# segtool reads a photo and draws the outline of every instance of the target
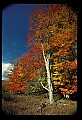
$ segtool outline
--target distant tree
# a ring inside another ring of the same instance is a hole
[[[8,75],[10,84],[10,92],[16,92],[20,91],[24,93],[26,90],[26,81],[27,83],[26,75],[27,73],[26,72],[27,58],[25,55],[22,55],[19,61],[17,61],[14,65],[14,69],[12,70],[12,74],[10,74]]]
[[[40,68],[42,63],[43,66],[42,61],[40,65],[40,61],[39,63],[40,59],[38,57],[36,61],[33,61],[33,56],[28,55],[24,54],[20,57],[19,61],[17,61],[14,65],[14,69],[12,70],[12,74],[8,74],[9,81],[11,84],[10,85],[11,87],[10,92],[15,92],[15,93],[19,91],[21,91],[23,93],[27,92],[27,89],[29,92],[29,88],[32,92],[32,88],[31,90],[30,87],[27,85],[31,83],[29,82],[33,80],[33,79],[37,79],[40,73],[42,68]],[[36,89],[36,86],[33,88]],[[28,89],[27,87],[28,87],[29,87]],[[33,85],[33,82],[32,83]]]

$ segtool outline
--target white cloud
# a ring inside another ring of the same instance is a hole
[[[13,69],[13,66],[15,66],[10,63],[2,63],[2,81],[3,79],[7,79],[8,78],[4,77],[4,72],[7,72],[5,71],[10,72],[10,69]]]

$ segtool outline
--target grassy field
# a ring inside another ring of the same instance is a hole
[[[77,101],[75,101],[63,99],[62,98],[60,99],[56,98],[59,96],[56,95],[53,97],[58,99],[55,103],[54,101],[54,105],[50,105],[49,103],[48,94],[36,95],[14,95],[7,93],[3,93],[2,98],[2,110],[5,114],[12,115],[74,115],[77,111]]]

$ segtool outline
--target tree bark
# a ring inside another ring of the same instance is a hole
[[[47,74],[47,75],[48,88],[49,92],[48,90],[49,94],[49,98],[50,104],[53,104],[54,102],[53,92],[53,88],[51,78],[50,74],[51,76],[50,71],[50,67],[49,62],[50,58],[50,54],[46,54],[46,57],[44,51],[43,44],[40,45],[42,45],[43,55],[45,63]]]
[[[48,91],[50,91],[43,85],[42,81],[41,83],[42,87]]]
[[[49,59],[47,57],[46,67],[47,75],[47,79],[49,90],[49,96],[50,104],[53,104],[54,100],[53,95],[53,89],[51,79],[50,74],[49,63]]]

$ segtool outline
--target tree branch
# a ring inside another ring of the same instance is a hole
[[[46,64],[47,61],[45,56],[43,44],[41,43],[43,55],[45,62]]]
[[[48,88],[45,87],[41,81],[41,83],[42,87],[48,91],[49,91]]]

